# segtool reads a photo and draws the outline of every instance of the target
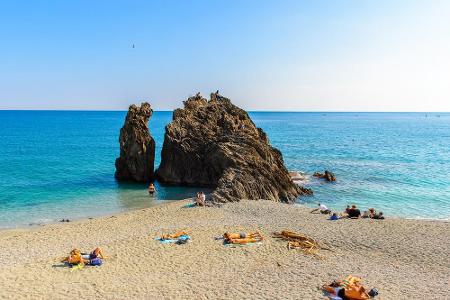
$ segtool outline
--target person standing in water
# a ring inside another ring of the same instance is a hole
[[[148,186],[148,191],[150,195],[153,195],[154,194],[156,190],[155,191],[155,187],[153,183],[150,183],[149,188]]]

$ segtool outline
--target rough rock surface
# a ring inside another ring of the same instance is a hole
[[[336,179],[335,175],[331,172],[327,170],[326,169],[324,173],[316,172],[312,175],[315,177],[321,178],[326,180],[327,181],[332,182],[336,181]]]
[[[210,187],[214,189],[209,198],[214,202],[223,202],[238,201],[242,199],[265,199],[277,201],[290,202],[300,195],[312,192],[293,183],[285,166],[280,151],[270,146],[267,136],[262,129],[256,127],[246,112],[232,104],[230,100],[221,96],[217,92],[212,94],[209,101],[198,94],[184,102],[184,108],[175,110],[173,114],[173,120],[166,128],[165,137],[161,157],[161,164],[157,172],[158,181],[167,184],[202,186]]]
[[[154,169],[155,143],[149,132],[148,122],[152,115],[153,111],[149,103],[142,103],[140,107],[133,104],[129,107],[124,126],[121,128],[119,140],[120,146],[120,157],[117,158],[115,163],[116,169],[115,175],[118,180],[125,181],[148,182],[154,178]]]

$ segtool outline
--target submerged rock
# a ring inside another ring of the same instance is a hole
[[[336,181],[336,179],[335,175],[331,172],[327,170],[326,169],[324,173],[316,172],[312,175],[315,177],[325,179],[327,181],[332,182]]]
[[[210,198],[214,202],[221,202],[238,201],[242,199],[265,199],[277,201],[290,202],[300,195],[306,194],[305,190],[293,183],[285,166],[280,151],[270,146],[267,136],[262,129],[257,128],[245,111],[232,104],[230,100],[216,93],[212,93],[209,101],[198,94],[184,101],[184,108],[175,110],[172,122],[166,126],[165,138],[161,155],[161,164],[157,172],[158,181],[167,184],[198,186],[204,186],[214,188]]]
[[[148,182],[154,178],[154,167],[155,143],[149,132],[148,122],[152,115],[153,111],[149,103],[142,103],[140,107],[133,104],[129,107],[124,126],[121,128],[119,140],[120,146],[120,157],[115,161],[116,171],[115,176],[118,180],[125,181]]]

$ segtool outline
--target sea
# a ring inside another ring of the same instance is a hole
[[[387,217],[444,220],[450,220],[450,113],[389,113],[267,112],[250,112],[252,120],[267,133],[272,145],[281,150],[285,164],[289,170],[298,171],[305,175],[304,185],[313,189],[315,196],[298,198],[297,203],[315,208],[320,201],[335,211],[341,211],[348,205],[355,204],[363,210],[373,207],[384,212]],[[119,154],[119,131],[125,119],[126,111],[0,111],[0,228],[13,228],[57,222],[62,219],[75,219],[95,217],[144,208],[174,200],[184,199],[195,195],[199,188],[167,187],[156,184],[157,194],[153,198],[148,195],[145,184],[118,183],[114,177],[115,159]],[[159,164],[165,126],[171,121],[172,112],[156,111],[150,121],[150,131],[156,142],[156,168]],[[335,173],[337,182],[328,183],[310,176],[315,172],[329,170]]]

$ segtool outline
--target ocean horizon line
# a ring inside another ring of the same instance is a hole
[[[254,113],[314,113],[323,114],[344,113],[351,114],[355,113],[368,114],[378,114],[382,113],[387,114],[446,114],[450,113],[450,111],[321,111],[307,110],[303,111],[299,110],[246,110],[247,112]],[[123,110],[118,110],[108,109],[104,110],[100,109],[40,109],[0,109],[0,112],[127,112],[127,109]],[[172,110],[154,110],[154,112],[173,112],[176,108]]]

